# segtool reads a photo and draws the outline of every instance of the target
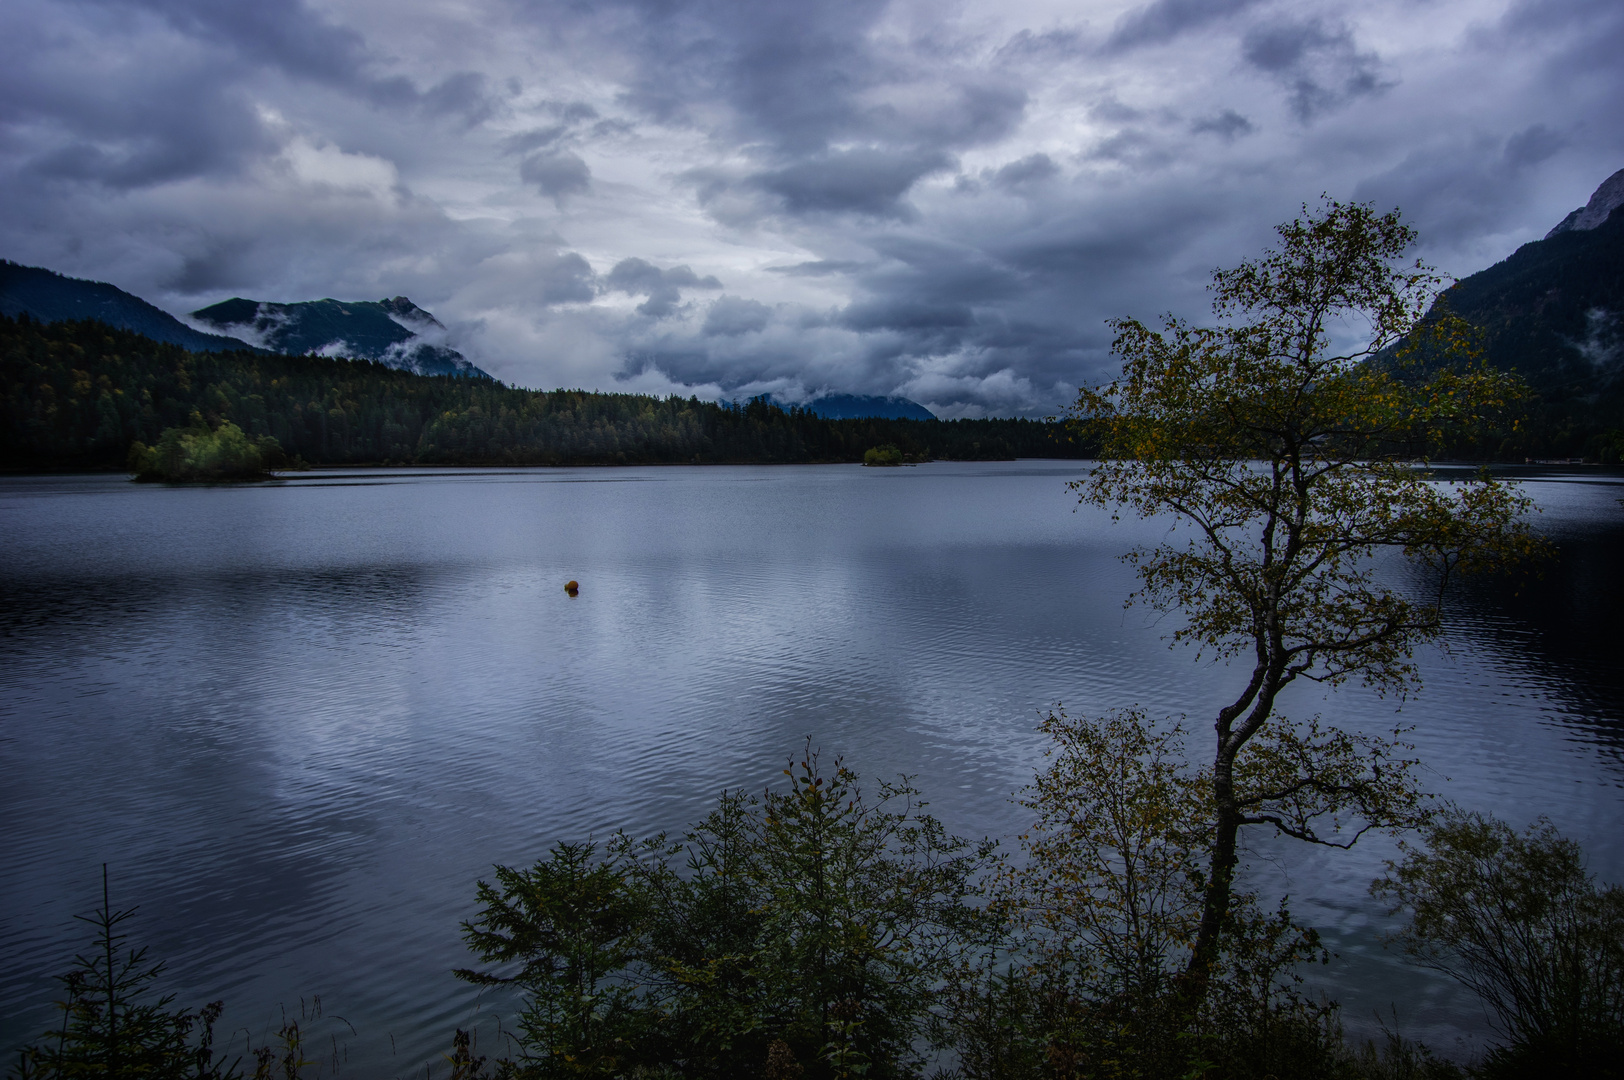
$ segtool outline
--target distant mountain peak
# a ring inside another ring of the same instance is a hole
[[[881,418],[927,420],[935,419],[934,414],[918,403],[900,395],[881,396],[826,393],[807,401],[803,407],[816,414],[827,419],[862,418],[874,417]]]
[[[759,395],[759,399],[782,408],[798,407],[826,419],[855,419],[870,418],[932,420],[937,418],[932,412],[918,403],[899,395],[882,396],[824,393],[802,402],[787,402],[770,393]],[[736,407],[740,401],[724,399],[719,403]]]
[[[380,306],[391,316],[412,324],[423,324],[443,330],[446,328],[432,314],[416,305],[406,297],[396,296],[379,302]]]
[[[1624,204],[1624,169],[1620,169],[1602,183],[1595,191],[1587,204],[1571,212],[1546,235],[1545,240],[1565,232],[1592,230],[1604,223],[1615,208]]]
[[[193,312],[191,317],[202,324],[243,337],[276,352],[362,358],[421,374],[490,377],[445,343],[446,327],[428,312],[402,295],[378,301],[340,301],[331,298],[293,303],[279,303],[233,298]]]

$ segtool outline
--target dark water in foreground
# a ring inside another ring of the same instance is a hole
[[[101,862],[111,864],[116,901],[142,905],[135,932],[163,958],[183,1003],[226,998],[229,1026],[259,1030],[317,994],[348,1021],[346,1076],[420,1075],[481,1005],[448,971],[466,962],[457,923],[472,914],[473,881],[495,862],[528,862],[557,839],[677,828],[701,815],[721,786],[765,786],[807,737],[868,775],[912,772],[955,832],[1009,836],[1025,823],[1009,798],[1039,763],[1038,712],[1060,700],[1075,714],[1138,702],[1157,712],[1190,712],[1198,727],[1236,677],[1166,648],[1162,627],[1121,606],[1132,580],[1116,556],[1157,530],[1074,507],[1064,486],[1079,462],[1020,462],[869,471],[851,466],[319,473],[267,488],[166,489],[105,477],[0,478],[0,1053],[47,1024],[53,983],[85,938],[72,916],[96,905]],[[1521,824],[1542,813],[1585,845],[1603,878],[1624,878],[1623,476],[1537,476],[1528,485],[1564,555],[1519,596],[1490,586],[1460,596],[1448,647],[1421,656],[1428,687],[1402,708],[1438,791]],[[1387,921],[1364,889],[1389,851],[1380,841],[1347,854],[1261,842],[1257,880],[1289,887],[1297,913],[1321,928],[1342,958],[1311,976],[1344,1004],[1353,1031],[1395,1005],[1401,1028],[1448,1051],[1481,1038],[1485,1022],[1471,1001],[1382,948]],[[1302,690],[1287,706],[1351,725],[1392,726],[1394,701]]]

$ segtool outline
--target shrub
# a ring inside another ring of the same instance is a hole
[[[213,1055],[213,1027],[223,1008],[219,1001],[194,1010],[172,1008],[174,995],[155,996],[154,985],[162,975],[163,963],[147,961],[147,948],[129,949],[121,926],[135,914],[135,909],[112,910],[104,865],[102,906],[91,916],[76,916],[96,929],[93,947],[75,958],[75,967],[59,979],[65,994],[56,1004],[62,1016],[58,1028],[45,1034],[41,1043],[24,1048],[12,1073],[16,1080],[64,1080],[83,1077],[180,1080],[234,1080],[238,1071]]]
[[[725,792],[716,810],[676,843],[620,837],[602,853],[592,844],[562,844],[529,871],[497,867],[497,887],[480,882],[481,914],[464,926],[468,944],[485,962],[517,966],[514,975],[459,970],[469,982],[512,985],[524,998],[515,1058],[497,1064],[498,1074],[542,1078],[671,1069],[685,1076],[914,1077],[924,1067],[923,1050],[942,1040],[941,990],[969,952],[990,942],[992,920],[979,902],[979,879],[993,852],[946,833],[905,779],[869,797],[840,763],[826,774],[810,751],[788,774],[789,788],[755,798]]]
[[[1332,1007],[1310,1001],[1299,991],[1298,965],[1325,956],[1314,933],[1295,924],[1284,906],[1267,915],[1249,894],[1238,894],[1225,924],[1221,950],[1199,996],[1186,993],[1187,965],[1202,917],[1205,772],[1188,766],[1180,727],[1154,728],[1135,710],[1090,721],[1052,714],[1043,728],[1055,741],[1048,762],[1022,800],[1037,819],[1021,840],[1027,859],[1007,873],[998,900],[1014,931],[1007,958],[954,1002],[961,1075],[974,1080],[1028,1077],[1308,1077],[1337,1075],[1344,1057]]]
[[[1624,1076],[1618,1049],[1624,1045],[1624,888],[1599,884],[1586,872],[1581,849],[1543,820],[1519,835],[1509,825],[1485,815],[1452,810],[1440,816],[1424,833],[1424,845],[1410,850],[1371,889],[1410,915],[1400,938],[1407,950],[1425,965],[1449,975],[1479,995],[1490,1008],[1508,1045],[1491,1052],[1484,1071],[1489,1076]]]

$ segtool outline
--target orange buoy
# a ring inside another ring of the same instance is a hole
[[[578,582],[574,580],[569,580],[564,587],[566,592],[572,597],[578,594],[579,587]]]

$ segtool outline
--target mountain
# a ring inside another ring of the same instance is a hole
[[[923,406],[905,397],[843,394],[824,394],[796,406],[824,419],[890,419],[935,420],[936,416]],[[762,401],[782,409],[788,409],[792,406],[770,393],[750,399]],[[724,400],[719,404],[737,406],[741,402]]]
[[[1486,361],[1497,369],[1518,371],[1536,394],[1523,431],[1499,452],[1506,455],[1617,457],[1624,421],[1624,173],[1621,169],[1600,186],[1588,204],[1570,214],[1543,239],[1523,245],[1507,259],[1458,282],[1439,302],[1482,331]]]
[[[490,376],[443,343],[446,327],[403,295],[379,301],[342,302],[332,299],[282,304],[235,298],[194,311],[190,317],[212,327],[244,337],[274,351],[292,355],[314,354],[376,360],[390,367],[430,375],[450,375],[485,378]]]
[[[803,407],[818,416],[828,419],[849,419],[870,418],[932,420],[936,417],[925,407],[907,398],[896,396],[889,397],[841,394],[826,394],[808,401]]]
[[[1549,239],[1563,232],[1591,230],[1605,222],[1613,210],[1624,203],[1624,169],[1621,169],[1601,184],[1586,205],[1573,211],[1548,233],[1545,239]]]
[[[191,351],[214,352],[248,350],[252,347],[237,338],[200,332],[153,305],[110,284],[68,277],[48,270],[0,260],[0,313],[14,318],[24,313],[43,323],[91,319],[140,334],[156,341],[176,345]]]
[[[369,359],[415,373],[490,377],[442,342],[446,328],[429,313],[402,296],[377,302],[342,303],[331,299],[289,304],[271,304],[236,298],[193,312],[192,318],[223,332],[215,335],[195,329],[149,303],[110,284],[68,277],[47,269],[0,261],[0,314],[15,317],[24,313],[43,323],[93,319],[192,351],[265,351],[299,355],[308,353]]]

